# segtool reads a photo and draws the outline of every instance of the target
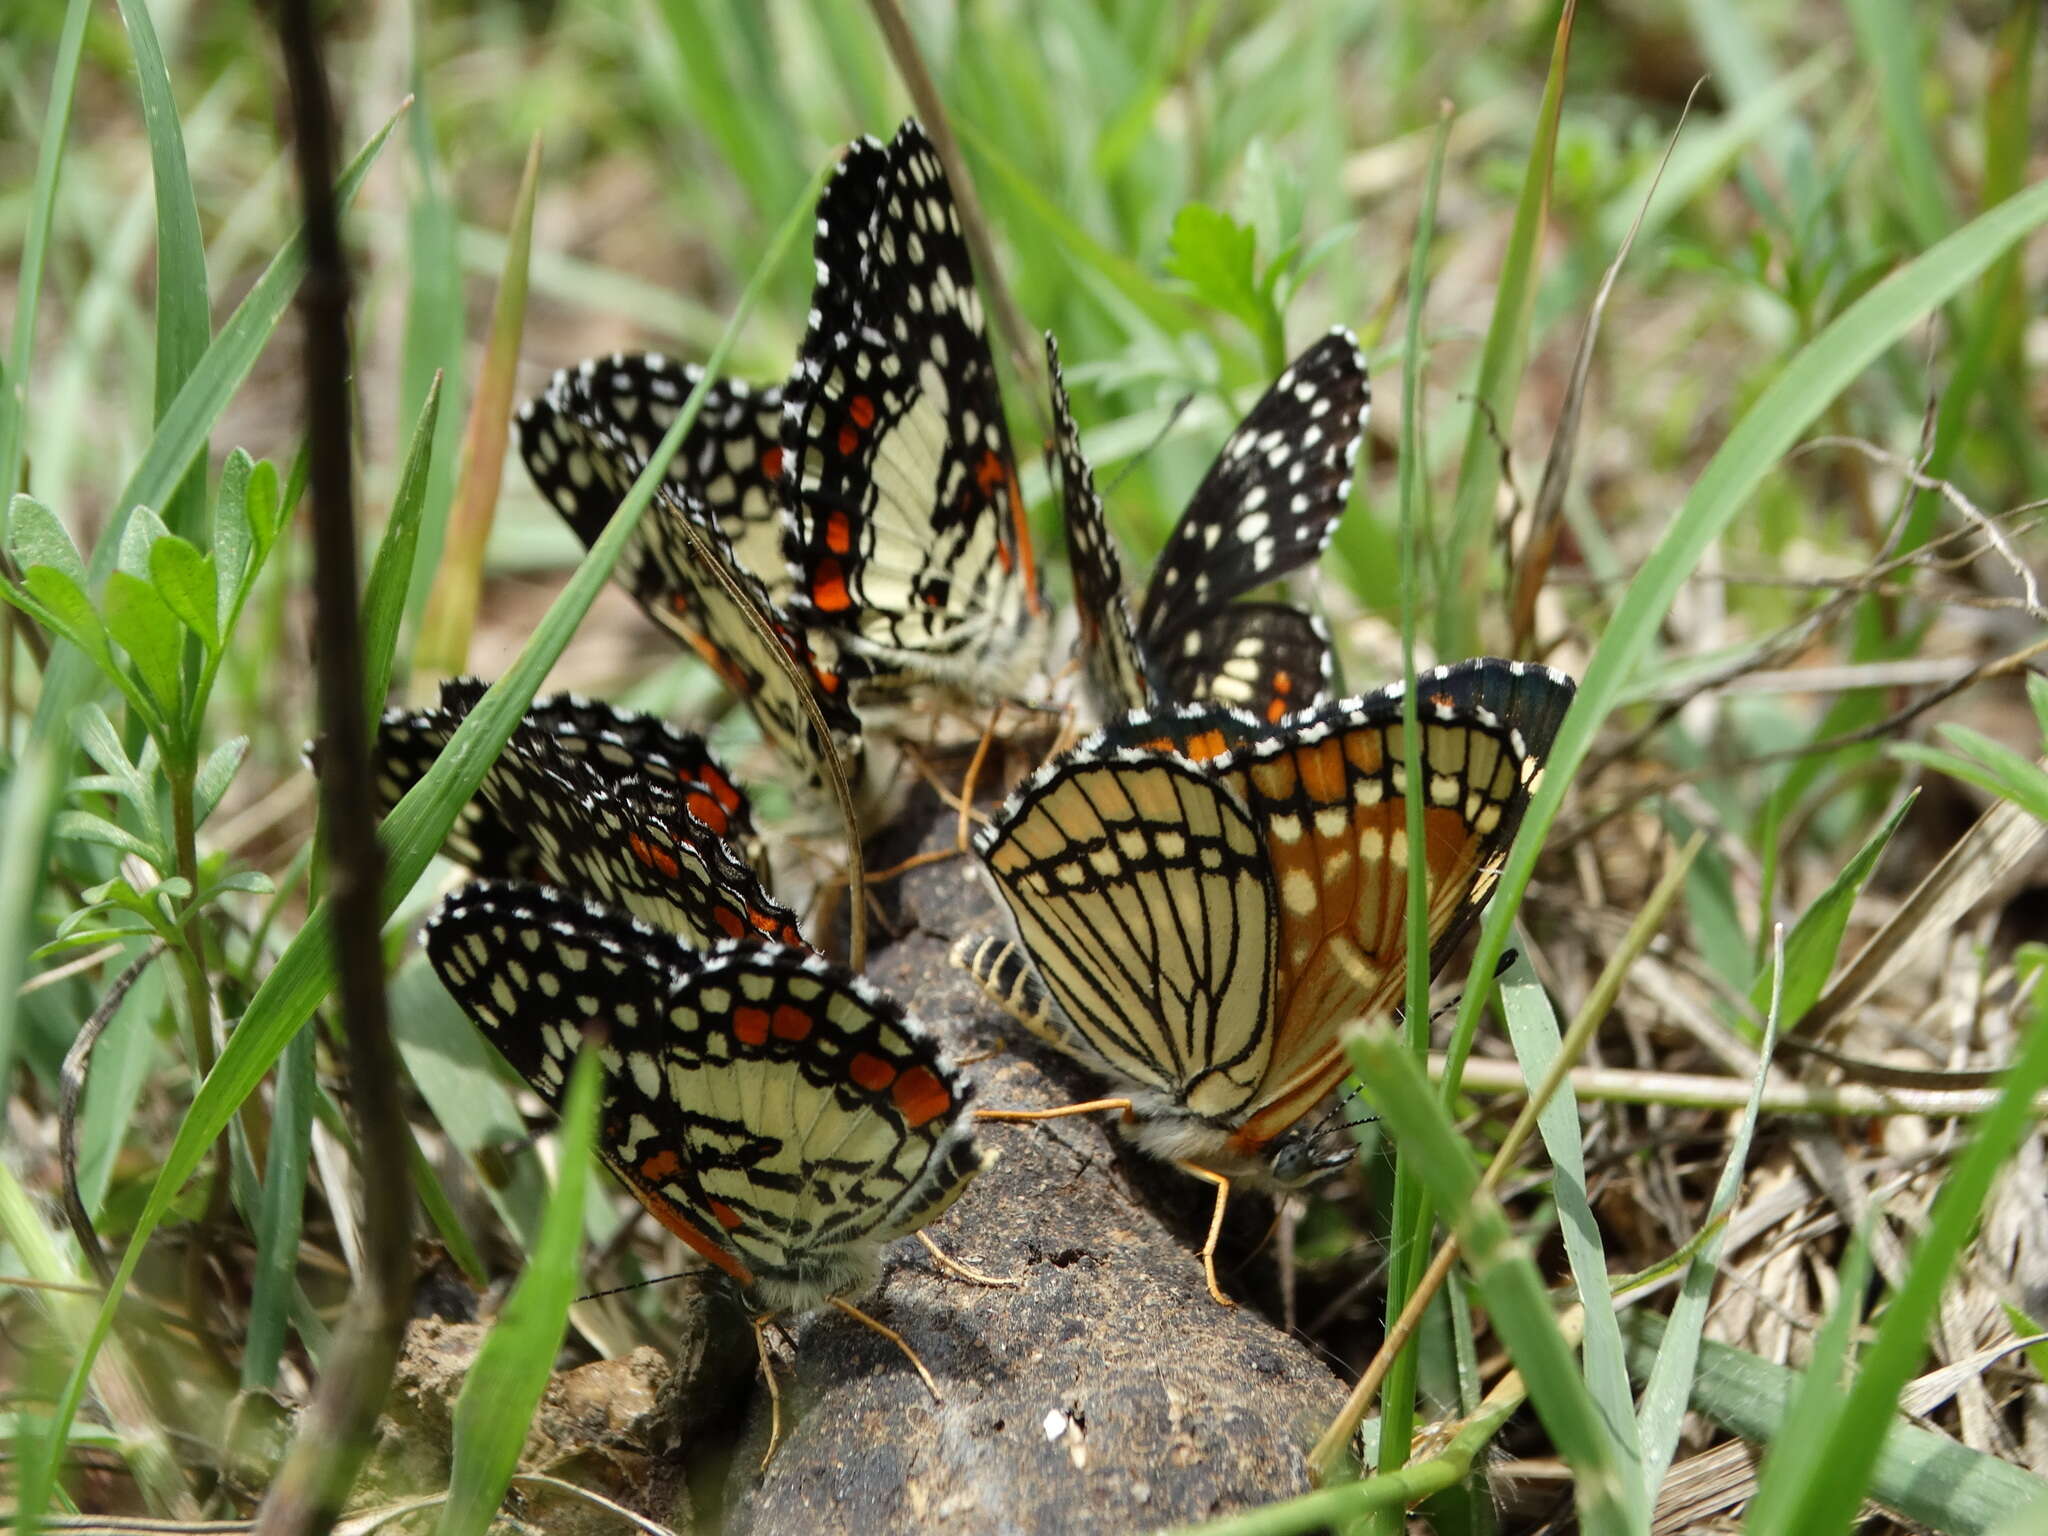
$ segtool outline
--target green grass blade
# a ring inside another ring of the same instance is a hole
[[[738,305],[725,337],[706,362],[704,378],[686,401],[618,511],[556,599],[513,664],[469,714],[431,768],[388,815],[378,832],[388,851],[380,909],[389,915],[417,881],[513,730],[609,576],[697,412],[707,383],[719,375],[732,340],[798,232],[808,226],[822,171],[779,231]],[[30,1461],[25,1475],[53,1478],[64,1432],[78,1409],[91,1363],[148,1239],[212,1144],[288,1043],[332,990],[330,907],[320,903],[263,981],[185,1115],[135,1226],[91,1338],[66,1385],[52,1420],[52,1437]]]
[[[596,1123],[601,1079],[595,1050],[583,1050],[576,1064],[560,1121],[561,1157],[556,1185],[544,1216],[540,1240],[469,1370],[452,1416],[453,1458],[448,1498],[437,1527],[440,1536],[483,1536],[490,1528],[518,1463],[535,1408],[548,1383],[578,1285],[584,1203]]]
[[[1475,646],[1477,605],[1485,587],[1481,568],[1487,527],[1499,485],[1501,457],[1492,432],[1509,433],[1521,381],[1535,293],[1538,246],[1548,212],[1569,55],[1577,0],[1565,0],[1557,25],[1549,73],[1481,357],[1450,515],[1438,567],[1436,650],[1445,659],[1470,653]]]
[[[425,0],[409,4],[410,87],[416,102],[408,136],[415,173],[405,232],[406,308],[400,352],[399,425],[418,420],[431,391],[440,393],[445,409],[438,416],[427,470],[420,544],[424,557],[413,562],[403,611],[416,619],[425,601],[438,560],[458,462],[465,376],[465,314],[459,216],[447,193],[436,146],[430,84],[424,64]]]
[[[1529,1252],[1518,1243],[1497,1200],[1481,1192],[1479,1169],[1406,1044],[1385,1027],[1366,1027],[1345,1037],[1353,1069],[1372,1105],[1403,1145],[1404,1160],[1417,1164],[1439,1209],[1448,1215],[1459,1236],[1464,1263],[1486,1303],[1492,1323],[1522,1375],[1539,1418],[1573,1473],[1581,1529],[1593,1533],[1634,1531],[1613,1440],[1581,1378],[1576,1358],[1552,1313],[1547,1290]]]
[[[1609,1279],[1606,1253],[1588,1195],[1582,1128],[1577,1100],[1567,1082],[1561,1082],[1538,1117],[1538,1129],[1552,1165],[1551,1186],[1563,1242],[1585,1316],[1582,1350],[1585,1385],[1596,1410],[1611,1432],[1622,1487],[1633,1521],[1646,1528],[1655,1485],[1644,1478],[1636,1415]],[[1501,1006],[1518,1063],[1534,1090],[1544,1081],[1565,1045],[1547,994],[1520,966],[1521,979],[1501,984]]]
[[[1885,1436],[1895,1419],[1899,1396],[1924,1357],[1945,1286],[1975,1230],[1992,1183],[2034,1126],[2033,1098],[2048,1082],[2048,971],[2034,977],[2035,1001],[2031,1026],[2018,1032],[2018,1054],[2006,1076],[1996,1105],[1974,1122],[1970,1143],[1939,1186],[1928,1225],[1901,1284],[1889,1299],[1840,1415],[1819,1455],[1828,1475],[1807,1480],[1782,1529],[1806,1536],[1825,1536],[1848,1529],[1866,1492]]]
[[[413,658],[414,693],[434,679],[464,672],[482,586],[483,554],[496,513],[527,303],[529,255],[541,160],[541,141],[531,140],[511,219],[505,267],[495,294],[486,355],[463,438],[454,498],[446,519],[445,540],[435,554],[431,590],[423,612]]]
[[[1884,824],[1871,835],[1820,896],[1800,914],[1786,943],[1782,1006],[1784,1031],[1797,1031],[1804,1016],[1821,994],[1838,956],[1854,904],[1888,844],[1917,797],[1917,792],[1906,795]],[[1751,1000],[1760,1016],[1769,1008],[1772,991],[1772,967],[1766,967],[1751,986]],[[1744,1032],[1754,1035],[1753,1026]]]
[[[1420,739],[1415,671],[1415,634],[1422,602],[1419,544],[1425,512],[1426,481],[1420,414],[1425,354],[1421,331],[1437,200],[1451,120],[1447,113],[1440,116],[1426,176],[1408,280],[1401,417],[1399,501],[1403,678],[1408,686],[1402,702],[1403,754],[1411,782],[1419,782]],[[1398,1149],[1393,1204],[1394,1262],[1390,1265],[1386,1316],[1390,1329],[1406,1308],[1427,1266],[1427,1238],[1433,1218],[1426,1189],[1405,1146]],[[1425,860],[1411,860],[1407,872],[1405,939],[1407,967],[1404,1013],[1409,1050],[1420,1056],[1428,1047],[1429,934]],[[1404,1465],[1412,1442],[1420,1337],[1397,1358],[1383,1383],[1377,1468],[1383,1475]],[[1423,847],[1423,806],[1420,797],[1408,797],[1405,829],[1411,847]]]
[[[1638,1419],[1644,1485],[1653,1498],[1662,1484],[1674,1456],[1695,1377],[1704,1327],[1715,1284],[1720,1278],[1718,1258],[1726,1237],[1724,1222],[1739,1196],[1780,1026],[1784,968],[1782,944],[1774,946],[1773,984],[1765,1032],[1748,1102],[1732,1137],[1726,1161],[1703,1222],[1705,1234],[1689,1263],[1666,1330],[1647,1374]]]
[[[1868,1495],[1884,1506],[1933,1529],[1954,1532],[2002,1531],[2002,1521],[2032,1518],[2013,1530],[2015,1536],[2048,1528],[2048,1488],[2035,1474],[1962,1444],[1948,1434],[1894,1419],[1884,1434]],[[1757,1446],[1769,1446],[1786,1434],[1801,1373],[1712,1340],[1702,1343],[1690,1401],[1693,1409]],[[1669,1332],[1666,1320],[1646,1311],[1635,1311],[1623,1319],[1633,1362],[1639,1371],[1649,1367],[1651,1354]]]
[[[1627,589],[1600,639],[1554,747],[1481,929],[1470,971],[1477,976],[1492,973],[1505,947],[1509,924],[1576,770],[1633,675],[1650,653],[1677,592],[1766,476],[1834,398],[1929,312],[1963,288],[2018,240],[2048,219],[2048,181],[1990,210],[1865,293],[1793,357],[1751,404],[1701,474],[1678,514]],[[1461,1006],[1446,1074],[1447,1091],[1453,1086],[1477,1025],[1482,991],[1474,988]]]
[[[1919,244],[1932,245],[1953,226],[1955,213],[1945,188],[1929,124],[1921,105],[1919,11],[1896,0],[1848,0],[1847,6],[1859,48],[1876,85],[1887,146],[1886,179],[1898,192],[1908,224]]]
[[[50,97],[42,128],[27,230],[17,276],[17,304],[5,379],[0,379],[0,507],[4,505],[21,485],[24,416],[42,282],[87,19],[92,8],[88,0],[72,0],[66,11],[50,77]],[[0,510],[0,545],[5,543],[5,512]]]
[[[416,421],[391,508],[365,588],[362,625],[366,716],[373,732],[388,693],[396,648],[421,537],[422,515],[433,480],[432,471],[443,376],[435,374]]]
[[[159,422],[206,352],[211,338],[211,317],[204,244],[179,116],[160,42],[143,0],[118,0],[134,58],[151,160],[156,218],[156,313],[155,408]],[[169,528],[195,543],[205,544],[206,502],[205,454],[203,441],[195,467],[172,494],[155,503]]]
[[[278,1070],[274,1110],[255,1235],[256,1250],[249,1318],[242,1353],[241,1386],[247,1392],[274,1388],[293,1299],[310,1148],[313,1102],[318,1092],[314,1072],[314,1034],[303,1031],[287,1045]]]

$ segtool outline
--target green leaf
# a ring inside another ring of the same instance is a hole
[[[77,810],[67,810],[58,812],[52,830],[59,837],[94,843],[111,848],[124,855],[132,854],[162,873],[176,862],[165,849],[155,846],[109,820],[96,814]]]
[[[213,523],[213,561],[218,584],[216,594],[217,611],[226,617],[224,627],[231,629],[245,591],[244,578],[250,575],[250,558],[254,542],[247,507],[253,465],[249,454],[238,447],[227,456],[216,495]]]
[[[1186,282],[1201,301],[1256,328],[1261,307],[1256,270],[1256,234],[1251,227],[1241,224],[1223,212],[1195,202],[1180,208],[1172,227],[1166,270]]]
[[[568,1309],[578,1290],[583,1213],[601,1082],[595,1050],[580,1052],[561,1117],[559,1173],[543,1221],[540,1240],[470,1368],[452,1416],[453,1456],[448,1497],[437,1528],[441,1536],[483,1536],[490,1530],[518,1462],[534,1412],[549,1381],[566,1327]]]
[[[186,540],[172,533],[154,543],[149,556],[151,581],[171,611],[202,640],[209,652],[218,652],[222,640],[218,629],[216,575],[212,559]]]
[[[17,570],[24,573],[38,566],[48,567],[62,574],[81,590],[89,584],[84,562],[61,520],[43,503],[25,494],[13,496],[7,540],[8,554]]]
[[[2048,678],[2037,672],[2029,671],[2026,680],[2026,686],[2029,698],[2044,744],[2048,744]]]
[[[180,709],[182,634],[178,619],[153,586],[123,570],[116,570],[108,579],[105,598],[107,630],[127,653],[143,685],[166,717],[176,718]]]
[[[1837,958],[1853,907],[1884,849],[1916,799],[1917,791],[1904,797],[1882,827],[1868,839],[1817,900],[1801,914],[1786,939],[1784,984],[1780,1010],[1782,1032],[1792,1032],[1820,995]],[[1771,1007],[1772,969],[1766,964],[1753,983],[1750,996],[1759,1018]]]
[[[153,839],[163,842],[161,826],[156,817],[156,798],[153,786],[146,775],[129,758],[119,733],[102,707],[95,702],[80,707],[73,715],[72,727],[78,744],[103,771],[109,783],[107,787],[127,801],[145,822]],[[102,786],[85,781],[81,788],[96,789]]]
[[[117,568],[144,582],[151,580],[151,551],[157,542],[168,535],[168,530],[160,517],[147,505],[137,505],[125,524],[118,542]]]
[[[238,771],[250,745],[248,736],[238,736],[221,744],[210,753],[196,775],[194,789],[196,823],[203,825],[210,817]]]
[[[8,589],[10,599],[50,630],[78,647],[104,672],[112,675],[117,668],[100,614],[77,583],[56,567],[44,565],[26,570],[20,590]]]
[[[257,464],[251,474],[246,499],[246,517],[256,545],[256,563],[260,566],[277,540],[285,513],[286,498],[281,494],[276,466],[265,459]]]
[[[295,1283],[309,1153],[313,1101],[317,1093],[314,1032],[301,1032],[287,1047],[279,1064],[273,1117],[256,1226],[256,1260],[251,1281],[251,1298],[241,1362],[241,1384],[245,1390],[267,1390],[275,1385]]]
[[[210,900],[221,893],[238,893],[260,895],[275,894],[275,883],[266,875],[259,871],[246,870],[232,873],[209,886],[203,894],[204,899]]]

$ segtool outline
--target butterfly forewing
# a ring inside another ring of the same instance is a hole
[[[1073,417],[1054,337],[1045,337],[1066,539],[1080,629],[1079,644],[1098,711],[1109,716],[1156,702],[1124,590],[1121,559],[1114,544]]]
[[[1324,548],[1344,507],[1371,397],[1365,362],[1351,334],[1340,329],[1321,338],[1295,360],[1245,417],[1201,482],[1154,568],[1138,620],[1138,633],[1150,654],[1172,655],[1187,632],[1207,622],[1230,601],[1313,560]]]
[[[1112,1073],[1157,1089],[1201,1114],[1230,1115],[1250,1100],[1265,1075],[1274,904],[1255,828],[1241,803],[1213,777],[1176,754],[1125,750],[1092,757],[1084,747],[1028,784],[981,839],[979,849],[1040,976],[1077,1034]]]
[[[1037,667],[1035,632],[1042,612],[997,380],[957,208],[935,150],[913,120],[885,147],[868,140],[853,146],[819,204],[816,285],[808,333],[787,390],[783,466],[794,523],[787,548],[797,584],[794,612],[806,626],[840,632],[851,655],[878,676],[930,676],[984,691],[1004,691]]]

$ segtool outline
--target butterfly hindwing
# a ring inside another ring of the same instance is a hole
[[[454,893],[427,927],[426,951],[445,985],[506,1058],[552,1105],[558,1103],[576,1047],[590,1033],[605,1068],[599,1151],[618,1176],[662,1223],[769,1303],[804,1306],[872,1279],[879,1244],[934,1220],[982,1166],[961,1112],[971,1094],[928,1037],[889,997],[820,957],[791,949],[724,946],[705,955],[618,913],[539,887],[484,882]]]
[[[1314,615],[1290,604],[1242,602],[1227,607],[1204,624],[1183,634],[1176,650],[1160,658],[1157,672],[1166,697],[1193,702],[1211,701],[1242,710],[1270,724],[1319,703],[1328,690],[1331,652],[1328,632]]]

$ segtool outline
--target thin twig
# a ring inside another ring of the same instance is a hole
[[[324,745],[320,793],[337,977],[362,1180],[367,1263],[290,1451],[257,1513],[257,1529],[271,1536],[329,1530],[338,1516],[370,1445],[375,1422],[393,1378],[410,1296],[411,1183],[400,1093],[401,1071],[389,1030],[380,935],[381,847],[376,839],[363,692],[350,419],[349,279],[333,190],[335,162],[333,115],[312,0],[283,0],[277,19],[289,84],[297,169],[305,217],[307,270],[299,300],[303,323],[319,696]]]
[[[65,1056],[60,1072],[59,1148],[65,1211],[76,1241],[102,1285],[112,1286],[113,1266],[101,1248],[80,1191],[77,1174],[77,1117],[94,1048],[129,992],[149,966],[167,948],[163,939],[156,939],[113,980],[101,1002],[85,1022]]]

